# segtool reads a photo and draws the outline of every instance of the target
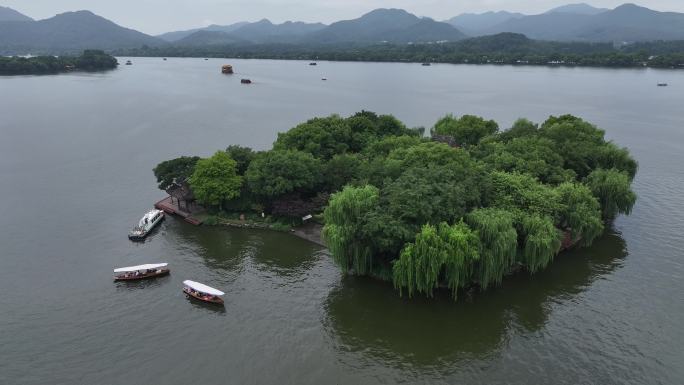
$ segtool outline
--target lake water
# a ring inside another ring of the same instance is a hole
[[[684,71],[626,70],[519,67],[320,62],[316,68],[297,61],[132,58],[133,64],[108,73],[0,78],[0,384],[484,384],[676,384],[684,382],[684,263],[681,245],[684,226]],[[342,275],[322,248],[284,233],[195,227],[171,217],[143,244],[129,242],[125,234],[163,193],[157,189],[151,169],[160,161],[181,155],[208,155],[231,144],[268,149],[278,133],[310,118],[334,113],[345,115],[364,109],[393,114],[411,126],[429,126],[446,113],[483,115],[507,127],[519,116],[539,122],[551,114],[575,113],[607,130],[608,137],[629,148],[641,164],[634,188],[640,197],[631,217],[621,217],[593,247],[562,254],[549,269],[532,277],[522,274],[505,279],[502,287],[452,301],[445,293],[432,300],[399,298],[390,284]],[[170,262],[171,276],[139,284],[115,284],[111,280],[113,267],[160,261]],[[224,311],[188,301],[180,291],[183,279],[201,280],[226,292]],[[237,74],[229,77],[219,73],[222,63],[234,64]],[[240,78],[251,78],[253,85],[240,85]],[[669,82],[669,88],[656,87],[657,82]]]

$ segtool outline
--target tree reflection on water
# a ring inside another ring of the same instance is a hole
[[[540,330],[546,325],[554,302],[571,300],[589,287],[594,281],[618,268],[627,254],[625,241],[616,232],[608,232],[588,248],[568,251],[559,256],[547,269],[532,276],[524,272],[506,278],[501,287],[471,294],[461,293],[458,301],[454,302],[447,291],[436,292],[435,298],[416,297],[412,299],[400,298],[390,284],[352,276],[343,278],[340,285],[329,294],[326,303],[326,327],[338,351],[357,352],[370,359],[376,359],[395,366],[417,366],[427,369],[463,364],[471,360],[482,360],[501,352],[515,329],[531,334]]]

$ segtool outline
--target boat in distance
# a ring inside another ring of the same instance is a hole
[[[188,296],[194,298],[201,301],[220,305],[224,304],[223,298],[219,298],[225,294],[225,293],[219,290],[206,285],[201,283],[190,280],[186,280],[182,282],[184,283],[183,292]]]
[[[118,268],[113,270],[116,273],[120,273],[114,276],[114,281],[127,281],[147,279],[167,275],[171,272],[167,267],[169,263],[158,263],[156,264],[146,264],[134,266]]]
[[[138,224],[130,231],[128,236],[130,240],[136,241],[140,241],[145,239],[152,229],[158,225],[164,218],[164,212],[161,210],[153,209],[146,213],[140,220]]]

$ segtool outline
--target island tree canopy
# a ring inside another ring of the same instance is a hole
[[[605,140],[604,131],[581,119],[570,115],[551,117],[540,125],[520,119],[509,130],[499,131],[497,123],[473,116],[456,117],[448,115],[438,121],[431,130],[438,142],[422,137],[419,130],[408,128],[393,117],[364,111],[347,118],[335,115],[312,119],[278,136],[272,150],[257,153],[247,148],[232,146],[208,159],[181,158],[160,164],[155,170],[160,186],[175,177],[187,174],[195,162],[191,182],[195,195],[207,205],[246,208],[257,207],[269,214],[299,221],[303,215],[323,212],[323,235],[335,261],[345,274],[369,275],[391,280],[401,293],[431,295],[440,287],[448,288],[455,298],[462,288],[477,286],[483,289],[500,284],[506,275],[521,268],[533,274],[549,265],[562,248],[572,245],[588,246],[603,232],[606,222],[620,214],[628,214],[637,199],[630,186],[638,166],[627,150]],[[455,138],[458,147],[439,142],[444,135]]]
[[[180,183],[190,177],[194,171],[195,166],[200,159],[199,157],[187,157],[185,156],[162,162],[156,166],[153,170],[158,182],[158,187],[163,190],[167,189],[176,182]]]
[[[195,196],[199,202],[208,205],[221,207],[223,203],[239,196],[242,179],[236,172],[236,162],[228,156],[227,152],[217,151],[212,157],[205,159],[200,159],[195,166],[194,170],[189,180],[190,184]]]

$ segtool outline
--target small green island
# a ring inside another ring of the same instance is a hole
[[[61,56],[7,57],[0,57],[0,75],[30,75],[53,74],[74,71],[99,71],[110,70],[116,68],[118,64],[117,59],[101,50],[86,50],[79,56]]]
[[[192,189],[195,199],[212,213],[206,224],[220,224],[238,219],[284,226],[301,224],[304,216],[321,225],[323,237],[334,260],[344,273],[374,277],[392,282],[401,294],[432,296],[435,289],[449,290],[455,300],[460,290],[476,288],[483,290],[501,283],[505,276],[523,270],[532,274],[546,268],[563,249],[590,246],[618,214],[629,214],[637,198],[630,187],[639,166],[627,150],[605,139],[605,132],[580,118],[569,115],[550,118],[540,125],[521,118],[508,130],[500,130],[496,122],[473,116],[446,116],[437,121],[427,138],[424,128],[409,128],[392,116],[363,111],[346,118],[335,115],[310,120],[280,134],[270,151],[258,151],[234,145],[207,158],[183,157],[160,163],[154,170],[160,189],[184,182]]]

